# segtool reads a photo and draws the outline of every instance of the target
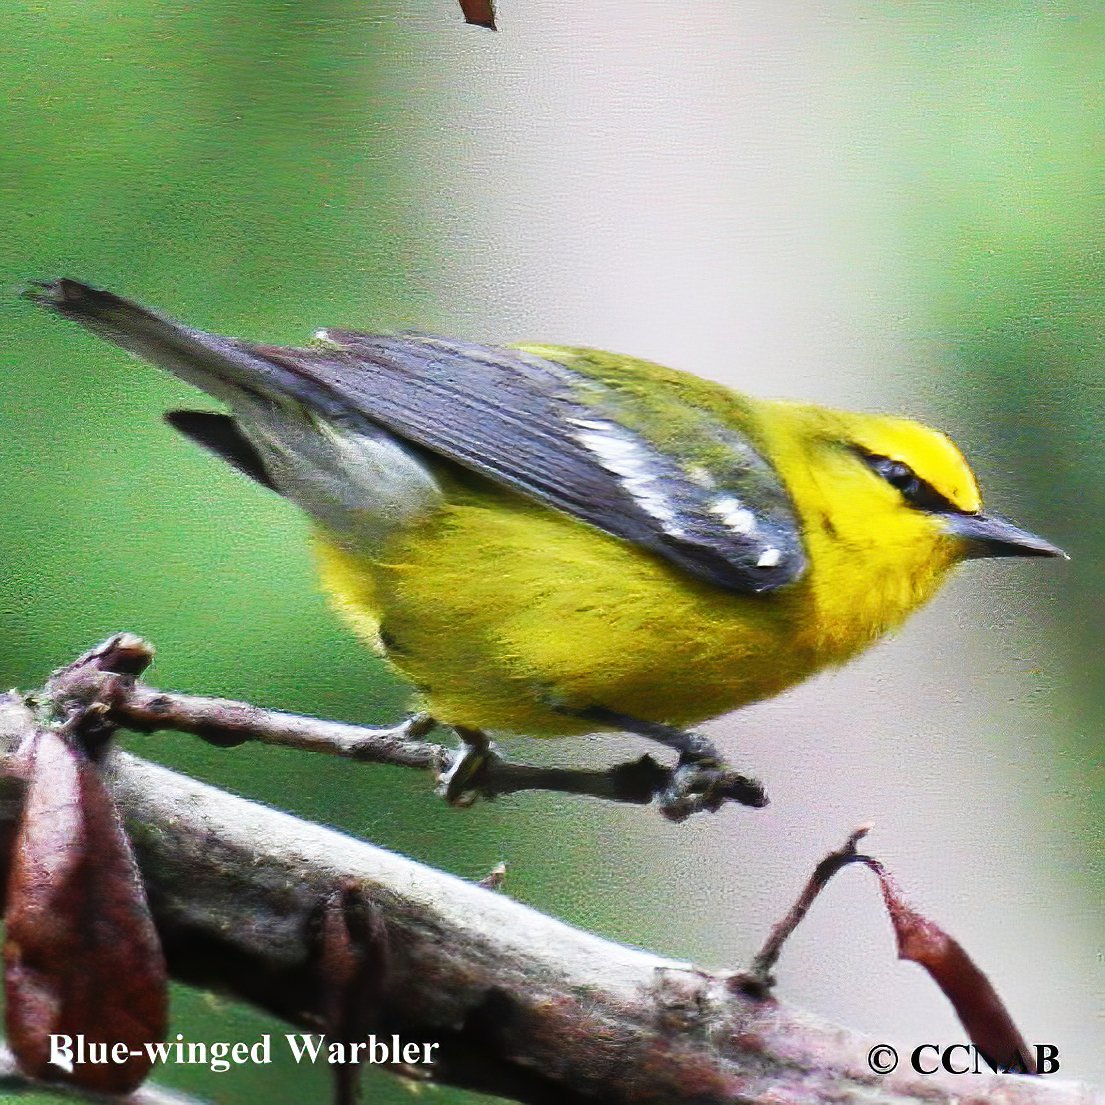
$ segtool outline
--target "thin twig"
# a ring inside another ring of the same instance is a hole
[[[449,748],[419,739],[432,729],[432,721],[419,714],[394,727],[373,728],[265,709],[232,700],[166,692],[138,683],[125,690],[111,705],[110,717],[123,727],[142,732],[173,730],[192,734],[216,745],[230,745],[253,741],[353,759],[365,763],[389,764],[419,769],[437,769],[454,754]]]
[[[440,776],[448,775],[465,751],[422,740],[436,725],[427,715],[416,715],[394,728],[373,728],[286,713],[231,700],[162,691],[136,681],[155,655],[149,644],[133,634],[117,634],[54,674],[47,689],[55,701],[71,709],[101,703],[108,722],[140,732],[172,730],[190,733],[216,745],[227,746],[253,741],[343,757],[363,762],[432,770]],[[629,804],[647,804],[670,791],[681,769],[665,767],[648,755],[605,769],[544,767],[511,761],[492,749],[484,756],[478,774],[464,785],[485,799],[534,789],[589,796]],[[685,795],[662,805],[664,816],[679,822],[693,813],[717,808],[729,801],[758,808],[767,802],[759,783],[733,771],[719,771],[705,792]]]
[[[804,888],[787,913],[772,928],[764,945],[754,958],[750,970],[737,977],[738,984],[749,994],[764,995],[774,986],[773,971],[786,941],[805,917],[814,902],[829,881],[840,869],[861,858],[857,851],[858,843],[871,831],[871,824],[865,824],[855,830],[841,848],[829,853],[818,863]]]
[[[483,888],[495,890],[501,889],[505,881],[507,870],[507,866],[504,862],[500,862],[485,876],[476,883]]]

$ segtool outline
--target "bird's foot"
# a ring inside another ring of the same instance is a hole
[[[728,800],[755,808],[766,807],[768,800],[762,785],[756,780],[733,771],[725,764],[713,743],[703,734],[660,722],[644,720],[601,706],[570,710],[563,706],[557,706],[561,712],[646,737],[678,752],[679,759],[669,778],[655,793],[661,813],[670,820],[680,822],[697,812],[715,812]]]
[[[462,743],[458,750],[440,750],[437,793],[454,806],[469,807],[480,797],[491,798],[524,790],[549,790],[562,793],[583,794],[625,802],[646,803],[656,799],[663,816],[678,823],[695,813],[716,811],[729,801],[759,809],[768,803],[761,783],[729,769],[709,739],[701,734],[647,722],[648,735],[679,749],[680,756],[675,768],[664,768],[648,755],[633,763],[599,770],[538,767],[501,758],[483,731],[453,726]]]
[[[421,712],[411,715],[395,727],[396,734],[403,740],[413,741],[422,740],[432,732],[439,724],[429,713]]]
[[[489,769],[499,758],[487,736],[477,730],[462,730],[458,728],[457,732],[463,743],[451,756],[450,760],[438,776],[437,793],[451,805],[465,808],[471,806],[482,795],[488,795],[485,783]]]
[[[762,808],[768,804],[768,799],[761,782],[727,768],[710,742],[699,734],[688,733],[689,747],[681,756],[668,784],[657,796],[660,810],[664,817],[674,822],[683,822],[693,813],[718,810],[726,801],[733,801],[755,808]]]

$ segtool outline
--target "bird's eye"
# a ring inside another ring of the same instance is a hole
[[[926,486],[923,482],[907,464],[883,456],[867,455],[863,458],[873,471],[902,493],[903,497],[912,502],[917,502]]]

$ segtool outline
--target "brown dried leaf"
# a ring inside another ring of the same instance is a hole
[[[495,14],[492,0],[460,0],[461,9],[466,23],[484,27],[492,30],[496,30]]]
[[[21,1068],[32,1077],[60,1078],[100,1092],[125,1093],[140,1085],[152,1065],[143,1045],[163,1039],[167,1018],[167,979],[165,962],[133,856],[116,808],[95,764],[55,729],[38,732],[31,753],[26,794],[11,865],[5,918],[7,928],[4,948],[7,1033]],[[123,1063],[77,1063],[68,1071],[50,1063],[51,1034],[83,1036],[86,1043],[123,1044],[130,1054]]]
[[[993,1066],[1028,1073],[1037,1073],[1034,1053],[1025,1042],[992,984],[957,941],[906,902],[895,882],[878,861],[861,857],[879,878],[884,900],[896,935],[899,957],[917,963],[927,971],[949,1000],[971,1041]]]

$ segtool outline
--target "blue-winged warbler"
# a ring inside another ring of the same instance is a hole
[[[230,413],[173,412],[172,425],[301,508],[311,519],[322,580],[341,611],[418,689],[431,716],[464,732],[565,736],[617,725],[664,739],[693,760],[706,746],[675,731],[773,694],[856,654],[926,601],[957,562],[977,556],[1060,556],[1054,545],[982,510],[976,478],[947,436],[910,420],[751,397],[659,365],[594,350],[537,345],[491,348],[423,336],[380,336],[345,330],[322,330],[308,349],[273,348],[194,330],[107,292],[64,279],[34,288],[33,298],[224,402]]]

